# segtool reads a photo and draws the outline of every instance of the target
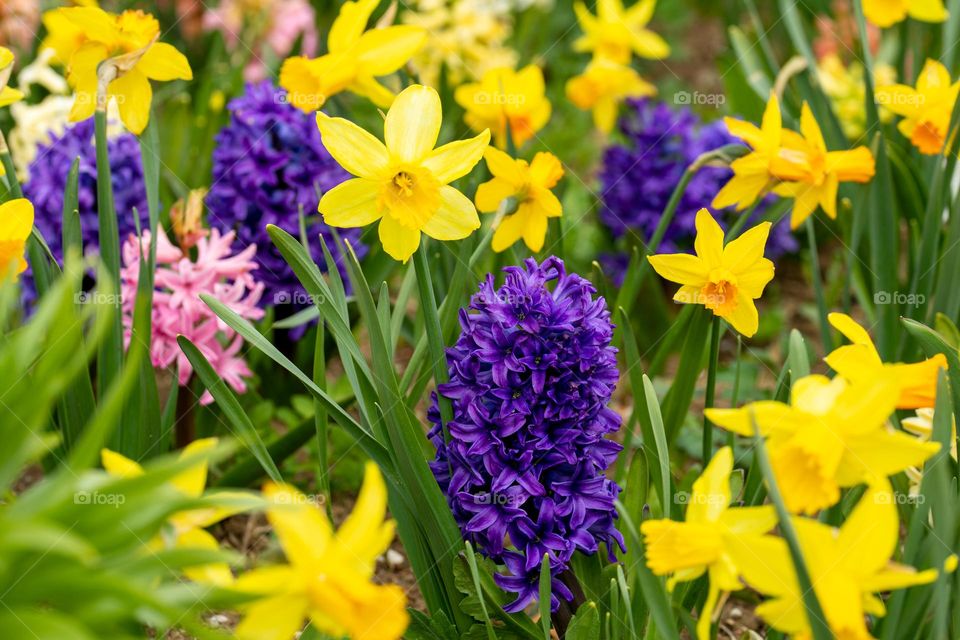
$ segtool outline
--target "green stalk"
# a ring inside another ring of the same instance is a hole
[[[95,114],[95,134],[99,235],[99,252],[105,270],[113,282],[120,283],[120,253],[118,224],[114,203],[111,172],[108,153],[106,109],[98,109]],[[123,355],[122,326],[119,295],[113,302],[111,325],[99,347],[97,364],[98,388],[102,394],[108,388],[121,372]],[[114,433],[115,437],[123,434]]]
[[[323,497],[328,516],[332,518],[332,509],[329,470],[329,441],[327,413],[321,401],[314,399],[315,426],[318,451],[317,487]],[[325,326],[322,317],[317,323],[313,367],[313,380],[317,387],[325,391],[327,390],[326,379]]]
[[[821,336],[825,352],[828,353],[833,350],[832,335],[828,318],[828,311],[822,281],[817,244],[815,234],[813,216],[809,216],[805,222],[811,261],[811,270],[819,316]]]
[[[712,321],[710,350],[709,355],[707,384],[705,396],[705,409],[713,408],[715,401],[715,393],[719,354],[719,346],[721,331],[720,316],[714,316]],[[703,422],[702,447],[702,458],[705,467],[712,457],[713,449],[713,429],[712,424],[704,415]]]
[[[731,407],[736,408],[738,404],[740,391],[741,379],[742,336],[737,334],[737,350],[735,366],[735,374],[733,387],[731,397]],[[735,459],[736,447],[735,449],[736,441],[735,435],[731,430],[727,435],[727,444],[734,453]]]
[[[424,243],[414,254],[414,264],[419,293],[419,306],[423,315],[436,386],[448,382],[448,365],[436,300],[427,253],[427,248]],[[438,392],[437,396],[441,419],[441,424],[445,442],[449,442],[448,424],[452,419],[452,408],[449,400]]]
[[[763,439],[753,416],[751,416],[754,432],[754,442],[757,459],[766,482],[768,495],[774,504],[782,534],[787,543],[796,572],[810,628],[814,640],[833,640],[834,637],[826,621],[825,615],[813,587],[812,580],[806,565],[793,521],[786,508],[775,477]]]

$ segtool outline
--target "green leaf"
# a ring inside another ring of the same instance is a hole
[[[189,339],[182,335],[177,338],[178,344],[203,384],[209,391],[224,414],[235,429],[240,440],[260,463],[265,472],[275,482],[282,484],[283,480],[280,472],[274,463],[259,434],[228,385],[220,378],[207,359]]]
[[[596,604],[592,601],[581,605],[571,620],[565,636],[566,640],[600,640],[600,622],[598,610]]]
[[[539,610],[541,626],[543,633],[544,640],[551,640],[551,611],[552,591],[550,561],[549,554],[544,554],[541,561],[539,581]]]
[[[643,392],[648,409],[655,442],[660,475],[660,491],[662,516],[666,518],[670,517],[672,510],[672,500],[669,452],[664,424],[660,412],[660,408],[652,382],[644,374],[642,378]]]

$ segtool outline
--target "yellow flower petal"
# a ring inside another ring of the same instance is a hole
[[[279,79],[279,84],[287,93],[287,97],[292,105],[307,113],[313,112],[323,106],[328,96],[323,94],[323,87],[313,71],[311,61],[303,56],[295,56],[286,59],[281,68]]]
[[[510,181],[513,184],[518,185],[522,181],[519,177],[521,172],[518,161],[514,160],[510,155],[493,146],[489,146],[484,149],[483,156],[488,168],[493,175],[504,180]]]
[[[946,21],[949,17],[949,13],[944,4],[943,0],[910,0],[909,5],[909,15],[916,20],[933,23],[938,23]]]
[[[123,478],[131,478],[143,475],[144,471],[141,465],[119,453],[106,449],[101,449],[101,463],[105,470],[111,475]]]
[[[149,79],[161,81],[168,81],[180,79],[190,81],[193,77],[192,70],[186,57],[173,46],[162,42],[157,42],[150,47],[137,64],[136,69],[142,72]]]
[[[371,76],[358,76],[349,87],[350,90],[357,94],[367,98],[377,106],[383,109],[389,108],[392,104],[395,97],[394,93]]]
[[[696,216],[695,223],[696,228],[695,249],[697,256],[702,260],[704,267],[708,269],[721,266],[724,247],[724,233],[722,229],[706,208],[699,210]],[[682,284],[697,284],[694,282],[685,282]]]
[[[386,253],[398,261],[406,263],[420,245],[420,231],[402,225],[391,215],[385,215],[380,219],[379,230],[379,237]]]
[[[238,640],[290,640],[302,629],[309,609],[307,595],[285,593],[279,596],[261,600],[246,609],[247,613],[235,630],[235,635]]]
[[[840,312],[833,312],[827,315],[829,323],[845,337],[854,344],[866,345],[875,351],[874,343],[866,330],[848,315]]]
[[[708,274],[707,267],[699,257],[686,254],[674,254],[672,255],[656,255],[648,257],[649,262],[660,276],[670,281],[685,285],[701,286],[706,282]]]
[[[171,482],[176,488],[186,495],[192,497],[200,497],[206,485],[209,453],[216,447],[218,440],[214,438],[204,438],[192,442],[183,449],[180,454],[180,459],[198,459],[195,465],[173,478]]]
[[[752,437],[754,433],[753,425],[756,424],[763,436],[776,438],[790,435],[804,426],[809,420],[809,416],[783,403],[774,401],[758,401],[738,409],[705,409],[705,416],[712,422],[720,427],[737,434],[748,437]]]
[[[738,292],[735,305],[729,313],[720,314],[736,331],[749,338],[753,336],[757,332],[759,325],[758,311],[752,299],[747,296],[742,292]]]
[[[523,237],[526,222],[522,216],[515,214],[506,217],[502,220],[496,230],[492,239],[491,246],[495,252],[502,252],[514,244]]]
[[[25,242],[31,233],[34,221],[34,208],[32,203],[24,198],[16,198],[0,205],[0,242],[7,242],[14,241]]]
[[[523,217],[525,218],[525,224],[523,234],[524,241],[528,248],[533,252],[538,252],[542,249],[544,245],[548,227],[547,219],[546,215],[538,214],[530,204],[525,203],[520,206],[528,211]]]
[[[267,517],[274,530],[289,561],[296,566],[312,566],[321,560],[332,537],[332,528],[324,513],[308,501],[306,497],[290,485],[282,485],[270,482],[264,487],[263,492],[272,505],[267,510]]]
[[[632,33],[631,42],[634,52],[640,57],[653,60],[660,60],[666,58],[670,55],[671,49],[668,43],[660,36],[652,31],[644,29],[640,31]]]
[[[436,213],[426,222],[422,229],[423,233],[435,239],[445,241],[463,239],[480,227],[480,221],[473,203],[459,191],[449,185],[445,185],[440,188],[440,206]]]
[[[224,587],[233,583],[233,575],[228,564],[224,562],[192,566],[184,568],[184,575],[192,581],[202,584],[209,584]],[[183,549],[219,550],[219,543],[211,534],[202,529],[193,529],[178,536],[174,546]]]
[[[369,133],[351,122],[342,118],[332,118],[321,112],[317,113],[317,121],[324,147],[344,169],[356,176],[364,178],[377,178],[387,166],[388,160],[387,150],[382,143]]]
[[[485,213],[492,213],[497,211],[502,201],[517,194],[514,186],[502,178],[496,177],[478,186],[475,201],[478,210]]]
[[[466,175],[471,172],[484,154],[485,150],[489,147],[490,134],[489,130],[484,130],[481,134],[473,138],[452,142],[435,149],[423,160],[422,165],[431,171],[436,179],[442,184],[446,184]]]
[[[692,496],[686,512],[686,522],[716,523],[727,509],[732,498],[730,488],[730,475],[733,469],[733,455],[730,447],[723,447],[715,454],[699,477],[694,482],[692,488]]]
[[[149,81],[145,75],[136,68],[131,70],[111,83],[108,88],[108,94],[116,98],[121,119],[127,130],[136,135],[140,135],[148,124],[152,97],[152,89]]]
[[[442,115],[440,99],[436,91],[432,88],[420,85],[412,85],[398,94],[386,117],[384,133],[386,146],[391,157],[401,162],[418,163],[434,148],[439,132]]]
[[[332,52],[346,50],[360,39],[373,12],[381,0],[358,0],[345,2],[341,7],[339,13],[331,26],[328,38],[328,49]]]
[[[771,227],[771,222],[762,222],[731,241],[723,248],[720,264],[737,276],[753,268],[760,262],[764,260],[763,255]],[[772,263],[770,270],[772,277]]]
[[[381,474],[375,464],[368,462],[365,466],[365,472],[362,487],[352,512],[344,521],[338,530],[336,536],[340,548],[358,561],[358,568],[362,568],[367,578],[372,575],[376,557],[383,553],[393,540],[395,528],[392,521],[384,521],[387,508],[387,490]]]
[[[897,512],[889,482],[885,480],[868,489],[844,522],[837,538],[837,550],[845,567],[857,573],[870,574],[882,570],[887,564],[897,545],[899,528]]]
[[[382,76],[391,74],[408,62],[426,42],[427,34],[426,30],[418,26],[400,25],[371,30],[363,34],[357,46],[357,63],[362,72],[374,76]]]
[[[346,181],[338,185],[323,195],[318,206],[319,212],[323,215],[325,223],[333,227],[344,228],[353,228],[366,226],[379,219],[382,214],[378,207],[377,202],[381,188],[380,182],[362,178],[354,178]]]

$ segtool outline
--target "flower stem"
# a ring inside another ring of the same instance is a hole
[[[448,424],[452,418],[452,408],[449,400],[439,393],[439,386],[448,381],[448,365],[440,321],[438,313],[438,307],[432,282],[426,242],[415,252],[413,257],[419,293],[419,305],[424,318],[426,331],[430,353],[433,364],[434,377],[437,388],[437,395],[444,441],[449,442]]]
[[[819,254],[815,234],[813,217],[811,216],[805,221],[811,262],[811,271],[819,317],[822,342],[825,354],[833,350],[832,336],[828,319],[828,311],[823,286],[819,258]]]
[[[715,394],[716,380],[719,356],[719,346],[721,330],[720,316],[715,316],[712,321],[710,350],[709,355],[707,385],[705,395],[705,409],[712,408],[715,402]],[[712,457],[713,449],[713,433],[712,424],[704,415],[703,426],[702,455],[704,467]]]
[[[332,522],[332,508],[330,490],[329,467],[329,442],[327,413],[323,405],[319,400],[315,399],[314,404],[315,423],[318,452],[317,487],[324,499],[325,509]],[[321,317],[317,323],[313,367],[313,381],[322,390],[326,391],[326,377],[325,328],[324,321]]]

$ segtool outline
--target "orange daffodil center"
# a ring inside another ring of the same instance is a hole
[[[795,199],[791,218],[791,227],[795,229],[819,207],[831,218],[836,218],[837,191],[841,182],[869,182],[875,174],[875,163],[871,152],[863,146],[847,151],[828,151],[819,126],[807,103],[802,106],[800,133],[783,128],[779,104],[776,96],[772,94],[766,108],[760,129],[749,123],[729,118],[725,120],[731,134],[740,138],[751,147],[751,152],[730,164],[735,174],[717,195],[713,203],[714,208],[724,208],[735,205],[739,211],[752,205],[771,188],[779,195]]]
[[[327,54],[313,60],[300,56],[288,58],[283,64],[280,75],[280,85],[287,90],[291,104],[308,113],[320,109],[329,97],[346,90],[364,96],[382,108],[390,107],[395,94],[375,78],[392,74],[405,64],[426,43],[427,31],[421,27],[409,25],[389,26],[365,31],[369,19],[381,0],[356,0],[344,3],[330,30]]]
[[[649,520],[641,525],[649,568],[657,575],[673,574],[668,583],[671,590],[677,582],[694,580],[705,573],[709,573],[710,583],[709,593],[697,626],[699,640],[707,640],[710,636],[710,622],[721,591],[735,591],[741,588],[738,572],[727,551],[729,536],[749,533],[757,535],[770,531],[776,525],[776,515],[772,506],[731,508],[730,476],[733,470],[733,455],[730,447],[723,447],[713,458],[693,485],[692,492],[689,498],[685,522],[677,522],[669,519]]]
[[[759,321],[754,301],[761,296],[765,287],[773,278],[775,265],[763,255],[771,224],[765,221],[724,246],[724,232],[707,210],[703,209],[697,213],[695,249],[696,254],[655,255],[648,258],[654,269],[663,277],[682,286],[674,297],[674,301],[685,304],[701,304],[729,322],[734,329],[749,338],[757,332]]]
[[[948,69],[936,60],[927,60],[917,80],[916,88],[900,84],[877,87],[876,92],[877,102],[903,118],[898,125],[898,129],[922,154],[937,155],[945,152],[945,144],[951,117],[960,89],[960,81],[952,82]]]
[[[394,522],[384,519],[387,503],[387,492],[382,476],[374,464],[368,462],[361,491],[353,511],[336,532],[322,510],[293,488],[287,485],[269,484],[263,490],[271,505],[267,510],[267,517],[279,540],[289,564],[255,569],[239,576],[234,588],[262,597],[246,607],[246,615],[236,629],[238,640],[290,640],[302,627],[307,617],[317,630],[336,638],[348,636],[353,640],[397,640],[404,634],[409,618],[405,609],[406,600],[403,590],[397,585],[379,585],[372,582],[376,558],[388,548],[394,536]]]
[[[397,260],[406,262],[420,246],[421,232],[437,240],[457,240],[466,237],[481,225],[473,203],[449,183],[469,173],[479,161],[489,144],[490,132],[486,129],[476,137],[435,148],[441,124],[441,103],[436,90],[415,84],[400,93],[387,113],[384,129],[385,144],[352,122],[318,113],[317,120],[324,146],[345,169],[356,177],[341,184],[323,195],[318,208],[326,223],[335,227],[361,227],[379,221],[379,236],[386,252]]]
[[[55,10],[51,19],[45,21],[51,31],[48,39],[56,49],[58,59],[67,61],[68,81],[77,95],[69,119],[74,122],[84,120],[94,115],[98,85],[98,67],[105,61],[125,56],[130,58],[116,62],[118,74],[107,86],[107,97],[116,100],[122,122],[127,129],[136,134],[141,134],[148,122],[152,97],[151,81],[192,80],[192,72],[186,58],[172,46],[157,41],[160,35],[159,24],[153,16],[139,11],[127,11],[119,15],[113,15],[95,7],[74,7]]]
[[[515,160],[505,153],[490,146],[484,153],[487,165],[494,177],[489,181],[479,186],[476,195],[476,206],[481,212],[490,213],[497,211],[509,197],[516,201],[516,208],[500,222],[492,241],[492,248],[498,252],[503,251],[522,238],[529,249],[535,253],[543,249],[549,218],[562,216],[562,204],[550,190],[557,184],[564,172],[560,161],[550,153],[538,152],[530,165],[524,160]]]

